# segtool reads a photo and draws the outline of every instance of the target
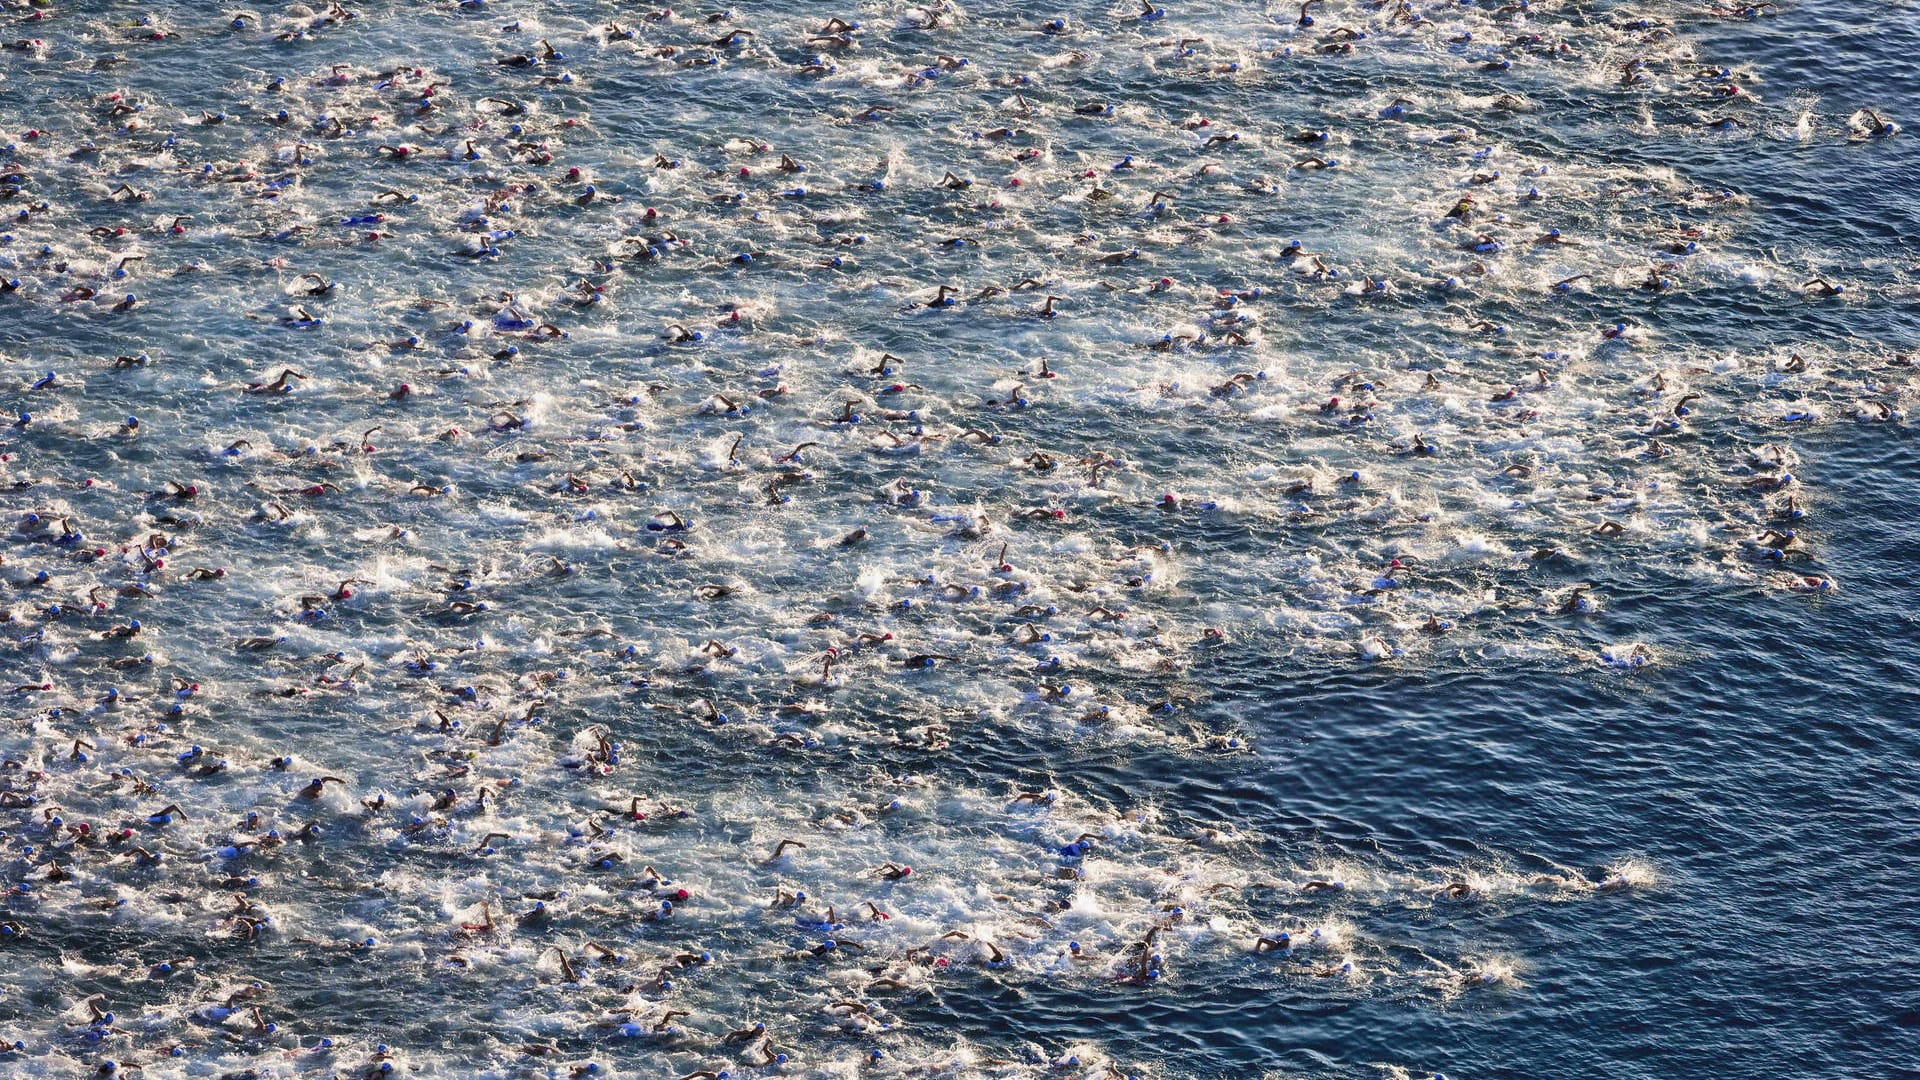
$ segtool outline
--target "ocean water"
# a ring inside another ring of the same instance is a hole
[[[1919,1072],[1914,809],[1920,803],[1912,428],[1920,192],[1911,121],[1920,114],[1919,23],[1905,3],[1786,3],[1746,15],[1672,3],[1410,4],[1227,5],[738,6],[727,12],[498,0],[233,11],[192,3],[9,5],[0,56],[0,261],[6,489],[0,1038],[5,1075],[813,1077],[1883,1077]]]

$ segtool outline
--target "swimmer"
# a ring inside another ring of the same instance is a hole
[[[1588,585],[1580,585],[1574,587],[1563,602],[1554,609],[1555,614],[1565,615],[1590,613],[1595,610],[1595,604],[1589,597],[1592,587]]]
[[[290,368],[283,368],[273,380],[263,383],[258,382],[246,384],[245,391],[252,394],[285,395],[293,390],[290,380],[305,380],[309,377]]]
[[[320,798],[323,793],[325,783],[346,784],[342,778],[332,776],[316,777],[297,793],[299,797],[311,800]]]
[[[1291,935],[1286,932],[1282,932],[1276,937],[1261,936],[1257,938],[1254,947],[1256,953],[1275,951],[1285,954],[1291,954],[1293,947]]]
[[[1848,118],[1848,128],[1855,136],[1870,139],[1885,139],[1899,134],[1900,130],[1898,125],[1884,120],[1874,111],[1867,109],[1861,109]]]

